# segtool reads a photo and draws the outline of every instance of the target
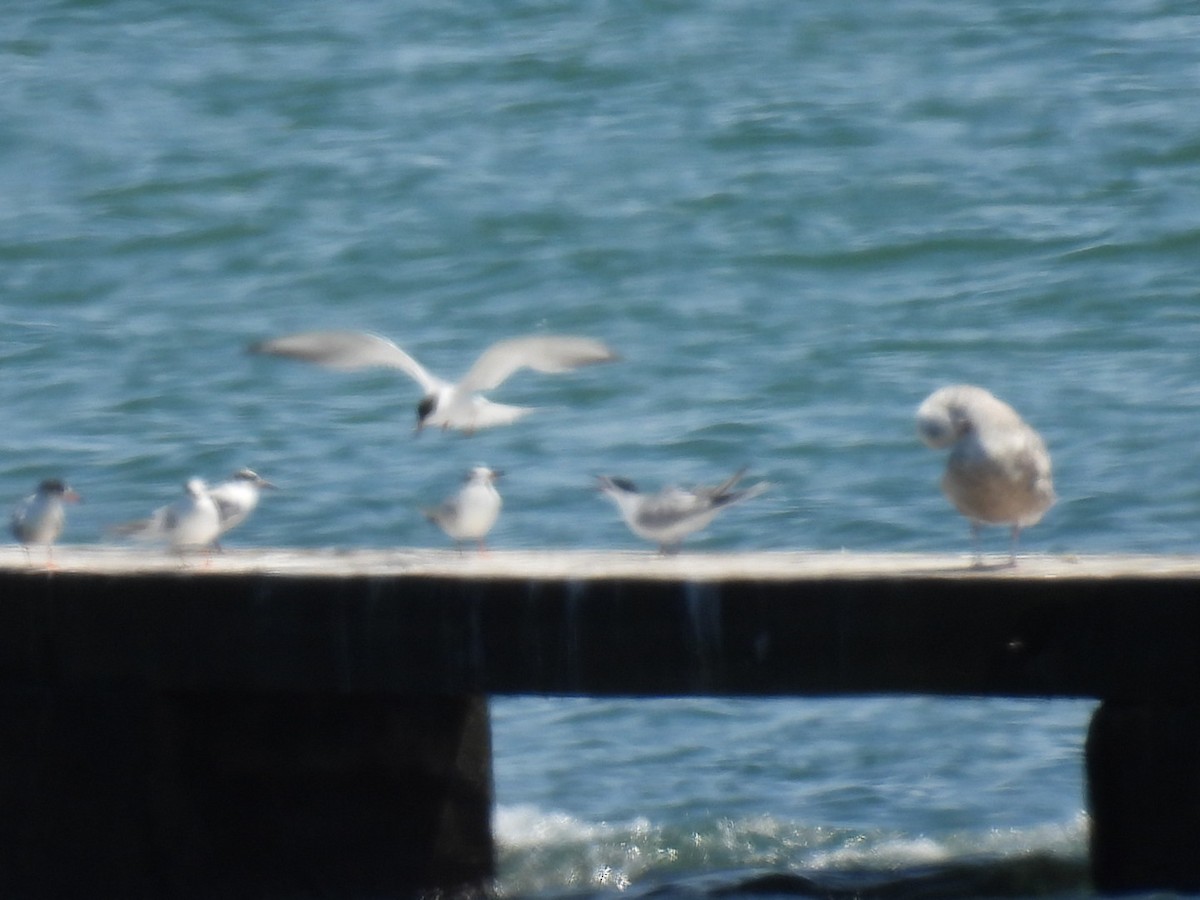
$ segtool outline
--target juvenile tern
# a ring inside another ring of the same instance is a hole
[[[497,521],[502,505],[502,499],[495,486],[495,480],[504,473],[484,466],[476,466],[468,472],[461,490],[437,506],[423,511],[425,516],[439,527],[460,546],[463,541],[476,541],[481,552],[485,549],[485,538]]]
[[[28,559],[30,545],[43,545],[46,549],[48,566],[53,567],[53,546],[63,531],[66,520],[65,504],[80,501],[79,495],[60,479],[47,479],[40,482],[34,493],[23,499],[11,513],[11,530],[15,538],[24,548]]]
[[[190,478],[184,484],[185,495],[170,505],[159,508],[147,519],[117,526],[113,530],[118,534],[144,539],[165,541],[175,551],[181,553],[192,550],[213,549],[222,531],[220,511],[205,482],[199,478]]]
[[[217,506],[220,518],[220,534],[224,534],[240,524],[256,509],[263,489],[275,489],[276,486],[248,468],[242,468],[233,474],[229,480],[210,489],[209,494]]]
[[[689,535],[708,526],[720,511],[732,505],[759,495],[769,487],[765,482],[740,490],[733,490],[746,471],[742,468],[719,485],[688,488],[669,486],[653,494],[640,493],[632,482],[623,478],[604,476],[598,477],[598,488],[615,502],[627,526],[638,536],[658,544],[662,554],[676,553],[682,541]]]
[[[944,387],[934,392],[919,405],[916,415],[917,433],[925,444],[934,449],[951,448],[940,487],[957,510],[969,520],[977,565],[982,562],[979,546],[980,525],[998,524],[1011,526],[1010,565],[1016,564],[1016,549],[1021,529],[1037,523],[1055,502],[1050,456],[1040,435],[1020,417],[1014,409],[981,387],[963,384]]]
[[[374,334],[352,331],[312,331],[261,341],[250,346],[250,352],[292,358],[340,370],[380,367],[400,370],[416,381],[424,393],[417,409],[418,431],[427,426],[473,431],[499,425],[511,424],[534,409],[494,403],[481,394],[497,387],[518,370],[527,368],[544,373],[561,373],[586,365],[615,360],[617,355],[602,342],[584,337],[541,335],[518,337],[501,341],[488,347],[456,384],[435,376],[390,340]]]

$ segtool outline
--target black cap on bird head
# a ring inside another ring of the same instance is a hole
[[[433,393],[422,398],[417,408],[417,431],[419,431],[424,427],[425,421],[433,412],[436,406],[437,397]]]
[[[614,488],[626,493],[637,493],[637,486],[630,479],[618,476],[602,476],[597,476],[597,490],[604,491],[610,488]]]
[[[60,497],[67,502],[79,502],[81,498],[66,482],[58,478],[49,478],[41,481],[38,486],[38,491],[44,495]]]

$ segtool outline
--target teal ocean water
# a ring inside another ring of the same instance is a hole
[[[1194,449],[1200,442],[1200,161],[1200,13],[1171,0],[852,4],[743,2],[278,3],[80,1],[14,4],[0,39],[0,496],[16,501],[44,476],[65,476],[87,499],[70,518],[67,543],[103,542],[105,528],[169,502],[189,474],[215,479],[248,464],[282,487],[228,542],[241,546],[444,546],[445,538],[418,515],[477,461],[505,469],[505,510],[491,540],[495,548],[642,547],[590,485],[596,473],[622,474],[646,485],[719,479],[742,464],[774,487],[689,542],[689,550],[783,549],[968,551],[967,529],[936,488],[942,460],[915,440],[911,414],[924,395],[950,381],[981,383],[1016,406],[1047,438],[1061,501],[1023,540],[1027,553],[1194,552],[1200,513]],[[974,857],[1083,859],[1086,838],[1079,756],[1088,704],[942,700],[605,702],[528,699],[496,701],[497,821],[507,893],[626,890],[723,871],[902,867]],[[413,433],[418,390],[389,372],[335,373],[244,353],[252,340],[320,326],[362,328],[390,336],[438,373],[458,375],[491,340],[525,332],[589,334],[612,344],[622,361],[562,376],[516,375],[494,397],[544,408],[518,426],[473,435]],[[1006,536],[993,530],[988,549],[1005,552]]]

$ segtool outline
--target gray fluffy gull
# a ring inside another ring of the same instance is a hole
[[[1011,529],[1010,564],[1016,563],[1016,549],[1021,529],[1037,523],[1055,502],[1050,455],[1040,435],[1010,406],[982,388],[970,385],[950,385],[934,392],[920,404],[916,414],[917,431],[922,441],[933,449],[951,448],[941,486],[954,507],[969,520],[977,559],[980,563],[978,535],[981,524],[1008,525]]]

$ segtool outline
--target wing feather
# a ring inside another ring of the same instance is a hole
[[[250,346],[249,352],[291,358],[343,371],[382,367],[400,370],[415,380],[426,393],[431,393],[443,383],[392,341],[374,334],[352,331],[314,331],[289,335],[258,342]]]
[[[504,340],[491,345],[475,362],[460,382],[460,388],[468,392],[486,391],[497,387],[519,369],[528,368],[544,373],[562,373],[582,366],[615,360],[617,355],[602,342],[588,338],[567,336],[535,335]]]
[[[219,486],[210,492],[210,496],[216,505],[222,532],[230,530],[243,522],[252,510],[225,492]]]

